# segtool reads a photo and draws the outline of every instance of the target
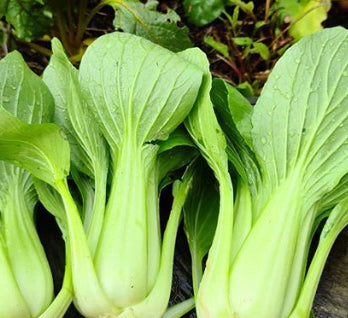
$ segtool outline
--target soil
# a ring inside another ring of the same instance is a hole
[[[322,277],[314,303],[314,311],[317,318],[348,318],[348,227],[338,238],[331,252]],[[37,213],[38,230],[43,243],[54,274],[55,286],[56,291],[59,291],[64,270],[64,244],[59,230],[53,218],[40,207]],[[235,78],[229,66],[218,58],[213,50],[203,43],[204,36],[208,34],[219,34],[223,32],[224,25],[222,21],[218,20],[208,26],[201,28],[194,27],[188,23],[183,15],[181,1],[168,0],[160,2],[159,9],[165,11],[168,7],[175,9],[182,17],[182,21],[190,27],[190,36],[194,44],[206,52],[211,61],[213,74],[233,82]],[[170,304],[177,303],[192,296],[190,268],[190,258],[186,241],[182,229],[180,229],[177,241],[174,269],[174,279]],[[113,10],[107,7],[97,14],[88,28],[86,37],[94,38],[112,30]],[[23,43],[16,46],[22,52],[29,65],[36,73],[41,74],[49,58],[35,52]],[[334,2],[329,14],[329,18],[325,23],[325,27],[341,25],[348,28],[348,10],[343,8],[341,2]],[[70,318],[83,317],[71,306],[65,317]],[[170,199],[170,194],[165,192],[162,206],[168,207]],[[189,313],[185,317],[196,317],[194,313]],[[90,2],[91,7],[99,1],[94,0]],[[257,5],[261,5],[262,1],[256,1]],[[259,69],[263,72],[268,71]]]

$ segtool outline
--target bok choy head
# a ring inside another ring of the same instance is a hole
[[[53,295],[53,283],[49,265],[35,227],[34,209],[38,200],[34,189],[32,177],[27,171],[10,163],[0,162],[0,300],[0,317],[37,317],[45,311],[52,301]],[[54,110],[53,99],[49,91],[39,77],[32,73],[18,52],[12,52],[0,61],[0,136],[7,134],[11,139],[9,147],[21,147],[16,144],[17,127],[14,121],[8,127],[3,119],[13,115],[28,123],[37,124],[50,121]],[[1,157],[6,156],[6,145],[1,139]],[[12,158],[14,164],[17,158]]]
[[[193,145],[179,130],[168,140],[169,135],[175,130],[188,114],[193,106],[202,82],[202,73],[199,68],[182,57],[141,38],[128,34],[115,33],[98,38],[88,49],[78,71],[71,65],[58,41],[53,41],[53,56],[43,78],[53,95],[56,106],[55,121],[64,129],[65,135],[56,124],[35,128],[43,134],[32,136],[34,130],[17,119],[9,117],[5,123],[17,122],[23,132],[16,137],[22,148],[11,147],[1,159],[10,161],[17,156],[17,164],[25,168],[37,178],[36,187],[41,200],[48,210],[57,215],[62,208],[65,212],[59,220],[66,238],[67,268],[71,270],[75,305],[85,317],[161,317],[167,307],[170,292],[174,244],[182,206],[191,183],[188,172],[182,182],[176,182],[173,192],[174,199],[172,210],[162,242],[160,231],[158,198],[160,187],[169,182],[166,178],[168,172],[181,166],[194,156],[196,152],[186,149]],[[66,180],[70,167],[70,153],[66,137],[71,144],[71,174],[81,194],[81,199],[71,193]],[[193,49],[186,53],[206,59],[199,50]],[[0,137],[8,143],[8,134]],[[30,144],[26,143],[28,137],[34,139]],[[171,158],[171,164],[166,163],[166,158]]]
[[[209,149],[218,144],[215,131],[207,128],[208,114],[208,96],[200,95],[194,111],[188,118],[187,127],[215,174],[220,184],[220,212],[216,230],[197,298],[198,317],[226,317],[237,316],[243,318],[264,317],[271,318],[294,317],[309,317],[315,292],[328,252],[338,234],[348,223],[347,197],[348,193],[346,178],[348,171],[348,116],[347,67],[348,32],[340,27],[321,31],[305,38],[288,50],[275,66],[254,109],[234,88],[219,80],[214,83],[211,95],[226,137],[226,147],[216,160]],[[225,191],[218,162],[226,162],[226,154],[239,176],[235,184],[237,191],[234,206],[223,206],[223,202],[232,196],[232,192]],[[319,221],[328,216],[316,253],[307,270],[309,246]],[[219,260],[228,261],[223,267]]]
[[[168,138],[169,134],[181,123],[191,110],[201,84],[202,73],[198,68],[176,54],[170,52],[141,38],[121,33],[115,33],[100,38],[88,49],[81,63],[79,79],[83,94],[90,101],[89,108],[94,115],[110,150],[110,170],[112,174],[111,187],[105,212],[105,217],[95,257],[95,269],[103,291],[114,305],[120,308],[126,308],[144,300],[158,282],[158,274],[161,270],[161,255],[163,251],[161,246],[158,209],[158,147],[157,142]],[[201,55],[198,50],[189,50],[194,55]],[[148,313],[149,317],[156,314],[150,309]],[[164,293],[169,295],[167,289]]]

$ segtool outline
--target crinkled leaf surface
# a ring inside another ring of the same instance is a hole
[[[219,17],[223,10],[224,10],[226,1],[224,0],[184,0],[184,8],[186,15],[191,22],[197,26],[202,26],[209,23],[213,21],[218,17]]]
[[[67,135],[71,148],[72,163],[76,172],[72,174],[75,182],[80,190],[83,201],[83,206],[82,213],[85,226],[90,241],[90,245],[92,252],[96,248],[97,242],[102,224],[105,206],[107,176],[109,166],[108,153],[105,141],[98,126],[95,122],[93,115],[88,108],[88,102],[82,93],[78,79],[78,72],[72,65],[67,57],[61,44],[56,38],[52,42],[53,53],[49,64],[44,73],[44,80],[48,87],[51,91],[54,98],[56,107],[55,116],[55,122],[59,124],[63,128]],[[80,173],[85,174],[93,180],[90,183],[83,175],[78,176]]]
[[[193,46],[188,35],[188,28],[179,26],[180,18],[178,14],[173,10],[169,9],[167,13],[162,13],[155,10],[159,2],[151,0],[144,4],[137,0],[129,1],[119,0],[121,1],[115,1],[114,5],[116,9],[114,23],[115,28],[143,37],[170,50],[178,52]]]
[[[307,37],[287,51],[283,58],[278,62],[271,74],[254,109],[252,120],[252,136],[254,148],[262,167],[267,186],[275,187],[296,169],[300,169],[304,184],[304,189],[309,202],[314,202],[334,187],[348,170],[347,154],[348,150],[348,90],[348,62],[346,58],[346,54],[348,47],[348,31],[342,28],[325,29],[313,36]]]
[[[43,79],[52,93],[55,101],[55,115],[54,122],[64,128],[70,143],[72,150],[72,161],[78,170],[82,171],[93,178],[95,173],[94,168],[97,161],[103,169],[107,171],[108,161],[105,142],[91,113],[89,112],[87,102],[82,94],[78,80],[78,71],[72,65],[68,59],[60,42],[56,38],[52,42],[53,53],[49,64],[44,73]]]
[[[164,140],[183,120],[189,112],[194,102],[201,82],[202,72],[195,66],[187,62],[179,56],[144,39],[130,34],[116,32],[97,39],[87,51],[82,60],[80,68],[80,82],[85,94],[91,101],[91,107],[109,144],[114,148],[119,148],[126,138],[132,136],[138,145],[155,140]]]

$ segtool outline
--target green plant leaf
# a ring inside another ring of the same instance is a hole
[[[261,191],[254,203],[254,216],[255,222],[233,264],[230,280],[230,296],[231,306],[238,309],[238,315],[249,317],[256,315],[271,317],[286,317],[290,314],[298,296],[306,266],[307,253],[315,218],[323,212],[320,208],[320,201],[326,194],[334,189],[348,170],[347,154],[348,150],[348,93],[346,88],[348,84],[346,51],[348,46],[348,31],[342,28],[326,29],[304,38],[288,50],[275,66],[257,102],[252,115],[252,137],[253,147],[259,163],[262,179]],[[258,272],[260,268],[277,268],[277,272],[268,272],[262,276]],[[274,304],[274,293],[284,300],[281,304]],[[272,292],[266,292],[265,285],[272,285]],[[246,281],[242,274],[247,272],[249,277]],[[280,275],[287,283],[280,282]],[[245,303],[246,296],[252,301]],[[253,251],[263,251],[258,254]]]
[[[176,129],[176,130],[172,132],[168,138],[164,141],[160,142],[160,146],[158,150],[158,154],[160,154],[178,146],[184,146],[195,147],[195,145],[190,137],[184,127],[180,126]]]
[[[186,165],[194,159],[199,154],[192,140],[188,134],[184,127],[179,126],[169,137],[168,139],[160,143],[160,146],[158,152],[157,166],[158,174],[158,181],[160,182],[159,189],[161,190],[166,186],[172,183],[176,180],[182,178],[182,173],[178,170]]]
[[[199,155],[199,153],[196,148],[178,145],[174,148],[167,151],[159,155],[158,160],[158,179],[160,180],[159,189],[161,190],[166,186],[173,183],[176,180],[181,178],[182,176],[180,169],[189,163],[195,158]]]
[[[27,124],[13,116],[4,109],[0,108],[0,159],[23,168],[39,179],[44,181],[53,186],[57,180],[62,180],[68,175],[70,164],[69,145],[63,132],[60,127],[54,124]]]
[[[262,59],[267,60],[265,61],[269,60],[270,56],[270,52],[267,46],[263,43],[253,42],[252,49],[249,50],[250,53],[256,53],[260,55]]]
[[[321,23],[327,19],[327,12],[329,11],[331,4],[331,0],[303,0],[299,1],[285,0],[278,0],[277,3],[280,9],[280,14],[284,20],[284,18],[290,19],[290,22],[294,24],[290,28],[289,33],[297,40],[305,36],[313,33],[323,28]]]
[[[253,40],[249,37],[234,37],[233,39],[236,44],[236,45],[241,46],[248,46],[253,44]]]
[[[0,4],[0,18],[1,18],[6,14],[7,10],[7,5],[8,7],[9,0],[3,0]]]
[[[204,39],[204,43],[206,43],[207,44],[220,53],[225,57],[228,58],[229,56],[229,49],[227,45],[223,43],[217,41],[211,36],[206,36]]]
[[[53,115],[54,108],[52,96],[41,79],[30,70],[20,54],[15,51],[10,53],[0,61],[0,108],[5,109],[17,117],[29,123],[38,123],[50,121]],[[6,188],[13,178],[17,178],[17,174],[23,175],[24,180],[29,179],[28,183],[30,188],[32,183],[27,173],[23,171],[19,173],[14,167],[4,162],[0,162],[0,173],[1,177],[0,184],[0,188]],[[36,198],[33,203],[28,204],[33,207],[36,202]]]
[[[247,81],[246,81],[237,85],[236,88],[243,96],[247,98],[255,96],[255,90],[251,84]]]
[[[31,1],[13,0],[9,0],[6,13],[6,20],[14,27],[16,36],[20,39],[27,41],[32,41],[30,40],[36,39],[46,34],[51,27],[53,23],[53,16],[51,11],[48,5],[41,4],[41,1]]]
[[[95,251],[100,233],[104,216],[106,196],[106,186],[109,163],[108,152],[105,141],[98,127],[95,123],[93,116],[88,109],[88,104],[87,99],[83,97],[78,79],[78,72],[72,65],[67,57],[61,44],[57,39],[53,39],[52,44],[52,48],[53,54],[43,76],[43,80],[51,91],[55,101],[56,108],[54,121],[63,128],[67,135],[71,148],[71,153],[72,163],[75,169],[89,176],[96,191],[89,191],[89,196],[82,195],[84,203],[84,223],[88,237],[92,254]],[[74,180],[80,189],[84,189],[84,178],[74,178],[78,174],[73,174]],[[90,209],[86,206],[91,205]]]
[[[2,244],[7,245],[6,257],[11,266],[11,274],[16,282],[21,295],[18,300],[18,295],[12,294],[13,300],[19,302],[24,299],[25,303],[14,310],[7,299],[3,296],[0,306],[4,311],[3,316],[14,316],[37,317],[49,307],[53,297],[53,283],[49,265],[35,227],[34,218],[34,207],[38,201],[33,185],[32,179],[28,172],[5,162],[0,161],[0,215],[1,223],[0,230],[4,236]],[[18,122],[23,123],[11,115],[11,113],[29,123],[40,123],[50,120],[53,114],[53,100],[47,88],[39,77],[30,70],[18,52],[12,52],[0,61],[0,122],[4,125],[0,128],[2,137],[4,137],[2,129],[6,132],[7,136],[12,135],[9,130],[16,129],[9,121],[5,120],[1,115],[14,119]],[[12,152],[21,151],[15,142],[7,149]],[[4,150],[6,141],[2,139],[0,143]],[[29,312],[20,314],[18,312],[24,309]],[[1,157],[9,155],[1,152]],[[25,150],[19,156],[25,156]],[[15,153],[11,155],[17,160]]]
[[[207,24],[213,21],[220,16],[225,7],[225,0],[184,0],[183,4],[184,6],[185,13],[188,18],[190,22],[197,26],[202,26]]]
[[[0,61],[0,107],[2,107],[18,118],[28,123],[36,123],[47,122],[52,119],[54,110],[54,105],[52,97],[46,86],[40,78],[30,70],[20,54],[16,51],[15,51],[8,54],[5,58]]]
[[[288,176],[296,169],[301,169],[303,176],[304,187],[310,202],[314,202],[336,185],[346,172],[348,164],[345,157],[347,150],[347,128],[348,114],[346,104],[348,99],[348,95],[345,88],[348,84],[347,65],[343,63],[348,42],[348,32],[341,28],[333,28],[321,32],[315,37],[308,37],[298,44],[289,49],[273,70],[254,109],[252,120],[253,129],[252,134],[254,148],[270,184],[275,187],[280,181]],[[332,50],[333,45],[338,50]],[[306,56],[303,52],[309,52]]]
[[[65,210],[64,205],[60,196],[58,192],[54,190],[51,186],[46,183],[45,182],[35,178],[34,180],[35,188],[39,197],[40,201],[46,209],[48,211],[53,215],[54,215],[61,230],[65,239],[67,234],[66,223]]]
[[[207,254],[212,244],[217,223],[219,207],[219,194],[217,182],[212,172],[203,160],[200,159],[195,161],[192,165],[193,175],[192,187],[188,193],[184,209],[184,216],[185,232],[188,240],[192,261],[192,269],[194,293],[197,297],[199,283],[200,283],[202,276],[203,257]]]
[[[320,208],[323,212],[331,209],[345,198],[348,194],[348,174],[346,174],[340,181],[338,185],[328,193],[321,199],[321,203]]]
[[[252,1],[246,2],[239,0],[229,0],[229,4],[230,3],[241,8],[244,11],[249,14],[251,14],[253,12],[254,8],[254,2]]]
[[[225,134],[227,142],[227,151],[229,159],[245,183],[251,187],[252,193],[255,196],[261,183],[261,177],[256,158],[252,150],[251,130],[252,130],[251,118],[253,109],[249,102],[239,93],[237,89],[220,79],[214,79],[211,93],[211,99],[219,115],[218,118]]]
[[[233,222],[233,190],[231,180],[228,171],[228,157],[226,151],[226,140],[216,118],[212,104],[210,100],[210,93],[212,81],[208,63],[203,54],[187,54],[190,52],[184,52],[180,55],[201,68],[204,73],[203,84],[201,87],[197,100],[193,109],[185,122],[186,127],[203,156],[207,161],[220,185],[220,200],[218,224],[208,259],[209,265],[205,270],[201,285],[200,291],[197,298],[197,303],[198,315],[207,314],[211,316],[231,316],[232,314],[228,304],[228,286],[227,279],[229,271],[231,242]],[[204,310],[208,307],[208,313]],[[222,249],[225,253],[221,253]]]
[[[188,63],[179,56],[144,39],[130,34],[116,32],[98,39],[88,49],[82,60],[80,68],[80,81],[85,94],[92,102],[90,109],[93,111],[108,142],[116,151],[129,135],[133,135],[138,145],[157,140],[165,140],[174,129],[179,125],[189,112],[195,100],[201,80],[202,74],[198,68]],[[109,48],[106,52],[102,47]],[[193,53],[197,51],[188,51]]]
[[[163,13],[156,11],[158,3],[159,2],[151,0],[144,4],[139,1],[116,1],[113,5],[116,9],[114,23],[116,30],[122,30],[125,32],[134,34],[145,38],[170,50],[177,52],[188,48],[192,46],[188,33],[188,28],[179,26],[180,18],[178,14],[173,10],[169,9],[167,13]]]
[[[128,308],[134,304],[141,305],[146,296],[150,297],[156,312],[148,311],[148,317],[163,313],[168,305],[163,302],[160,306],[150,292],[156,283],[158,271],[167,270],[160,267],[161,250],[160,231],[158,219],[158,201],[157,153],[160,140],[166,140],[189,113],[197,96],[202,79],[202,70],[180,56],[145,39],[131,34],[116,32],[99,38],[87,49],[80,66],[79,80],[84,94],[91,102],[89,106],[110,148],[112,176],[109,198],[106,208],[104,224],[98,245],[98,252],[95,258],[95,268],[102,287],[105,293],[115,306],[122,308]],[[188,50],[188,54],[200,54],[195,50]],[[81,281],[86,279],[80,276]]]

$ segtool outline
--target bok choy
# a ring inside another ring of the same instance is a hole
[[[171,286],[174,245],[182,207],[191,184],[190,173],[186,173],[184,179],[175,183],[173,191],[173,206],[162,241],[159,220],[159,191],[169,171],[178,168],[196,153],[188,149],[192,145],[177,130],[176,137],[167,138],[181,124],[193,106],[202,82],[202,71],[179,54],[175,54],[139,37],[118,32],[98,38],[88,49],[82,60],[79,71],[73,68],[56,39],[53,43],[54,54],[43,77],[53,96],[56,105],[55,120],[62,128],[54,124],[35,126],[26,124],[7,113],[1,114],[3,131],[0,135],[1,159],[19,166],[30,172],[36,179],[35,183],[40,199],[48,210],[54,214],[63,209],[66,213],[58,219],[66,239],[68,267],[71,271],[75,305],[85,317],[161,317],[167,309]],[[70,171],[80,193],[69,189],[67,179]],[[189,49],[185,54],[206,58],[198,49]],[[166,158],[171,158],[171,164],[166,163]]]
[[[2,288],[0,290],[0,317],[63,317],[63,316],[71,301],[71,292],[69,288],[69,278],[66,277],[64,288],[53,302],[53,282],[49,265],[35,227],[34,210],[38,200],[35,190],[32,176],[26,171],[16,165],[26,168],[31,168],[20,164],[21,159],[10,154],[14,148],[21,152],[22,142],[31,144],[31,136],[36,137],[38,124],[50,121],[53,115],[54,109],[53,99],[49,91],[40,78],[31,72],[18,52],[14,52],[7,55],[0,63],[0,137],[1,158],[6,160],[10,163],[0,162],[0,269],[0,280]],[[22,132],[22,122],[24,126],[33,128],[30,134],[22,138],[20,142],[16,142]],[[31,150],[23,156],[32,156],[35,151]],[[41,175],[41,168],[35,172]],[[20,119],[13,118],[11,114]],[[30,124],[24,124],[22,120]]]
[[[347,187],[348,157],[348,68],[347,61],[348,31],[340,28],[322,30],[305,38],[288,50],[275,66],[254,108],[232,87],[220,80],[215,81],[212,89],[207,65],[205,71],[205,83],[192,112],[186,122],[187,128],[213,171],[220,186],[220,204],[218,221],[202,280],[196,297],[198,317],[282,318],[309,317],[315,293],[324,264],[335,238],[348,223]],[[327,217],[313,260],[308,259],[309,248],[319,222]],[[209,96],[209,90],[226,137],[221,136],[221,130],[215,118]],[[232,179],[237,192],[233,202]],[[229,160],[234,169],[227,169]],[[194,213],[192,206],[187,212]]]

